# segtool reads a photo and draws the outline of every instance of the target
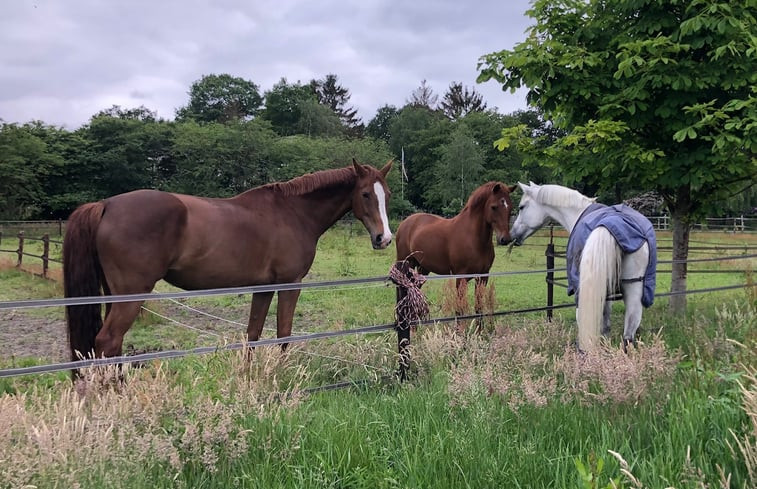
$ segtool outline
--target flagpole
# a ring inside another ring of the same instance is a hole
[[[400,177],[401,183],[401,199],[404,200],[404,182],[407,178],[407,174],[405,169],[404,146],[401,149],[401,179]]]

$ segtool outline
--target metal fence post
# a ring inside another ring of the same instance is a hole
[[[553,301],[554,285],[554,265],[555,261],[554,259],[555,255],[554,251],[553,234],[553,226],[550,226],[550,241],[545,250],[547,274],[546,272],[547,294],[547,320],[551,322],[553,317],[553,311],[552,307],[554,303]]]

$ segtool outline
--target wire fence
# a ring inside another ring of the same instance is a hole
[[[134,355],[91,359],[0,370],[0,378],[32,374],[49,373],[99,366],[176,358],[192,355],[199,355],[250,348],[306,342],[339,337],[382,333],[396,329],[397,322],[342,330],[301,334],[292,336],[178,350],[167,350]],[[344,287],[364,284],[389,283],[389,277],[376,277],[329,281],[277,284],[177,292],[82,297],[59,299],[38,299],[11,301],[0,301],[0,310],[56,307],[76,305],[142,301],[247,294],[288,290]],[[549,317],[554,310],[575,307],[575,302],[559,304],[548,302],[546,306],[434,318],[417,322],[419,326],[492,317],[540,312],[547,312]],[[559,285],[554,277],[554,272],[563,272],[567,269],[552,266],[546,269],[459,275],[433,275],[426,278],[430,280],[447,280],[461,278],[468,279],[486,277],[490,278],[531,274],[546,274],[548,284]],[[697,294],[754,287],[755,282],[677,292],[659,293],[654,297],[665,297],[684,294]],[[757,258],[757,254],[743,254],[738,256],[692,259],[687,263],[740,260]],[[667,260],[658,263],[667,264],[681,261]]]

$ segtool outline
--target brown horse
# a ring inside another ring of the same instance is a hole
[[[448,219],[425,213],[413,214],[400,223],[396,235],[397,262],[402,262],[424,274],[430,273],[463,275],[468,274],[484,274],[489,272],[495,256],[492,237],[494,231],[498,245],[502,245],[510,243],[509,223],[512,206],[510,195],[516,187],[497,182],[488,182],[474,190],[461,212],[455,217]],[[487,277],[476,278],[476,312],[481,313],[481,287],[486,287]],[[458,293],[462,294],[467,288],[467,282],[471,279],[457,278],[456,282]],[[457,310],[458,315],[464,311]]]
[[[300,282],[311,268],[319,237],[350,210],[368,229],[374,250],[386,248],[392,240],[386,208],[390,193],[385,178],[392,165],[391,160],[380,170],[353,161],[352,166],[309,174],[284,182],[268,184],[225,199],[206,198],[151,190],[138,190],[80,206],[69,218],[63,248],[64,292],[66,297],[88,296],[118,294],[149,293],[161,278],[184,290]],[[121,355],[124,336],[136,318],[142,305],[142,301],[107,304],[103,323],[100,304],[67,307],[68,330],[72,359],[93,354],[97,357]],[[248,340],[259,339],[274,292],[253,294],[247,333]],[[278,292],[277,337],[291,335],[293,316],[300,290]]]

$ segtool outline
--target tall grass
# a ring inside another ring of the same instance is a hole
[[[576,328],[572,309],[557,315],[551,324],[538,315],[496,318],[489,329],[475,331],[442,324],[419,328],[412,339],[412,380],[401,385],[392,378],[397,364],[395,339],[391,333],[297,345],[282,353],[277,347],[151,363],[135,368],[97,370],[75,385],[63,377],[47,376],[10,380],[0,399],[0,487],[209,487],[335,487],[455,487],[603,487],[750,488],[757,486],[755,471],[757,460],[757,317],[753,296],[740,291],[707,295],[691,303],[686,315],[670,317],[662,301],[645,312],[641,342],[625,356],[619,349],[622,304],[614,306],[613,335],[595,354],[579,355],[572,346]],[[330,329],[391,321],[393,289],[382,287],[366,290],[304,293],[294,329]],[[323,239],[311,279],[385,274],[393,259],[389,253],[356,252],[344,259],[344,233]],[[492,292],[497,309],[540,305],[544,287],[542,275],[503,277]],[[542,267],[543,248],[498,254],[497,271]],[[250,297],[232,297],[192,302],[220,313],[228,308],[244,320]],[[439,280],[424,285],[437,312],[459,298]],[[165,326],[144,323],[129,333],[137,345],[162,343],[149,335]],[[341,380],[366,381],[346,390],[313,392],[306,389]],[[6,273],[15,290],[36,291],[40,280]],[[238,340],[244,328],[229,327],[230,340]],[[355,246],[367,245],[355,231]],[[176,339],[181,344],[192,344],[197,338]],[[12,298],[14,291],[2,290],[3,297]]]

